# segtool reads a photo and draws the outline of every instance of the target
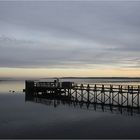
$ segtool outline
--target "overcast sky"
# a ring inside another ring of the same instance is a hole
[[[126,68],[140,69],[140,1],[101,1],[100,2],[94,1],[56,1],[47,1],[41,2],[37,1],[31,2],[24,1],[20,2],[0,1],[0,67],[3,68],[7,67],[10,68],[77,68],[85,68],[89,69],[101,67]]]

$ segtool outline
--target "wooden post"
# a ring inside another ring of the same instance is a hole
[[[104,94],[104,105],[106,101],[105,98],[106,100],[105,95],[105,91]]]
[[[129,105],[129,97],[130,87],[128,86],[127,99],[127,108]]]
[[[137,99],[138,109],[139,107],[139,98],[140,90],[140,86],[138,86],[138,95]]]
[[[97,101],[97,94],[96,85],[95,83],[94,90],[94,103],[98,102]]]
[[[77,90],[76,88],[75,100],[78,101],[77,96]]]
[[[114,94],[112,94],[112,106],[114,103]]]
[[[132,98],[132,109],[133,107],[133,102],[134,104],[133,100],[134,102],[133,91],[133,86],[131,86],[131,90]]]
[[[89,99],[89,95],[90,87],[88,83],[87,88],[87,102],[89,103],[90,102]]]
[[[66,91],[66,89],[64,89],[64,93],[66,97],[67,96]]]
[[[69,87],[68,90],[68,95],[71,99],[71,91]]]
[[[83,84],[81,84],[81,100],[83,103]]]
[[[123,107],[123,95],[122,88],[122,84],[120,87],[121,99],[121,104]]]
[[[119,84],[119,88],[118,97],[118,107],[120,104],[120,95],[119,97],[120,93],[120,86]]]
[[[113,91],[113,87],[114,86],[110,85],[110,89],[109,96],[109,103],[111,106],[111,92],[113,95],[112,89]]]
[[[103,97],[104,89],[104,85],[102,85],[101,96],[101,102],[103,105]]]

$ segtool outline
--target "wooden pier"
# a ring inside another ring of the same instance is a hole
[[[62,98],[75,102],[90,104],[96,104],[109,105],[118,107],[137,108],[139,109],[140,107],[140,86],[128,85],[118,85],[98,84],[76,84],[73,82],[61,82],[57,81],[51,82],[29,81],[26,81],[25,84],[25,91],[27,96],[34,96],[41,95],[47,98],[47,96],[52,97],[57,97]]]

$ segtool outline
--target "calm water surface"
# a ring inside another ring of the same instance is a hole
[[[88,109],[85,107],[76,106],[72,104],[66,104],[59,102],[54,106],[54,101],[44,100],[39,100],[37,104],[34,100],[30,101],[25,100],[25,96],[22,91],[24,87],[24,81],[9,81],[5,82],[0,82],[0,138],[140,138],[140,113],[134,113],[134,114],[127,112],[122,112],[122,115],[120,112],[116,111],[111,112],[110,110],[95,109],[91,107]]]

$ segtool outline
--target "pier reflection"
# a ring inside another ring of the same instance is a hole
[[[31,102],[44,104],[44,105],[57,107],[61,105],[65,106],[69,106],[74,108],[78,108],[86,110],[90,110],[100,112],[109,112],[113,114],[120,114],[128,116],[140,116],[140,108],[137,108],[118,106],[99,103],[95,102],[97,103],[88,103],[80,101],[75,101],[70,99],[72,98],[61,96],[55,96],[45,95],[45,96],[41,94],[36,94],[32,96],[30,96],[27,94],[25,94],[25,101],[28,102],[28,101]]]

